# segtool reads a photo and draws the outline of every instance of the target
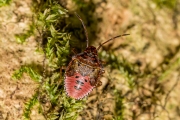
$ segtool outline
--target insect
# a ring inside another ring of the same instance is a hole
[[[103,45],[112,40],[119,37],[128,35],[130,34],[125,34],[114,37],[110,39],[99,45],[99,47],[89,46],[89,42],[88,35],[86,28],[83,22],[83,21],[79,15],[75,13],[78,18],[81,22],[85,32],[87,45],[86,50],[85,48],[84,52],[77,54],[76,55],[72,57],[72,59],[69,64],[65,71],[65,75],[64,86],[66,93],[69,97],[76,99],[81,99],[85,97],[96,87],[101,86],[102,82],[101,84],[100,78],[104,72],[102,62],[99,60],[98,55],[98,51],[102,46]]]

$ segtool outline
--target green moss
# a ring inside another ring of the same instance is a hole
[[[40,82],[42,78],[43,77],[30,67],[26,66],[21,66],[21,68],[15,71],[12,76],[13,79],[17,80],[22,78],[23,73],[27,73],[31,78],[33,80],[37,82]]]
[[[11,1],[12,0],[0,0],[0,7],[7,5],[9,5]]]
[[[64,89],[64,85],[63,80],[64,76],[64,72],[61,71],[63,66],[67,65],[70,52],[70,46],[71,34],[66,30],[67,24],[65,24],[65,19],[68,15],[68,11],[59,5],[58,2],[49,0],[45,2],[43,0],[39,3],[35,3],[34,6],[36,6],[34,10],[35,14],[34,17],[34,21],[32,25],[29,30],[24,33],[16,35],[18,42],[22,43],[26,41],[26,39],[37,32],[41,35],[41,39],[36,40],[38,44],[40,43],[43,51],[44,51],[45,60],[49,62],[45,65],[44,63],[40,68],[44,68],[44,70],[41,70],[40,74],[37,73],[37,70],[28,65],[23,65],[20,69],[15,71],[12,77],[16,79],[20,79],[25,72],[34,80],[39,84],[37,91],[35,91],[35,95],[27,102],[24,112],[24,119],[31,119],[31,112],[34,105],[38,105],[40,109],[40,113],[47,119],[55,120],[56,119],[60,119],[75,120],[80,112],[82,111],[83,107],[83,100],[79,100],[77,101],[66,96]],[[38,7],[40,9],[35,9]]]
[[[172,9],[174,9],[176,5],[177,1],[178,0],[153,0],[154,4],[155,2],[157,6],[161,8],[166,7]]]
[[[123,102],[124,99],[121,95],[119,91],[116,91],[115,94],[115,120],[124,120],[124,110],[125,108]]]

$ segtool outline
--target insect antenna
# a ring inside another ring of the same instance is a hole
[[[88,48],[89,44],[88,33],[85,25],[83,21],[79,15],[75,12],[75,14],[81,22],[85,31],[86,38],[87,46]]]
[[[122,34],[124,35],[119,35],[112,38],[102,43],[97,47],[97,51],[105,44],[110,41],[115,39],[119,37],[130,35],[131,34]]]

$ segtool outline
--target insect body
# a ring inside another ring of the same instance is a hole
[[[85,30],[87,41],[87,47],[84,51],[84,52],[78,54],[72,57],[72,59],[67,68],[65,72],[65,80],[64,82],[65,88],[67,95],[75,99],[81,99],[88,95],[93,89],[95,87],[97,87],[101,85],[100,77],[101,77],[104,72],[102,63],[101,62],[98,57],[97,52],[103,44],[107,43],[109,41],[121,36],[130,35],[128,34],[124,34],[110,39],[100,45],[97,49],[93,46],[89,46],[88,43],[88,35],[84,24],[81,18],[76,14],[82,23],[83,26]]]
[[[76,99],[80,99],[87,95],[92,91],[94,87],[99,86],[101,85],[101,81],[99,79],[100,77],[104,72],[102,65],[97,56],[97,51],[95,47],[91,46],[88,46],[83,53],[77,54],[77,55],[73,57],[66,70],[65,87],[67,94],[71,97]]]

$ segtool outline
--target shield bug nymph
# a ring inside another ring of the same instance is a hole
[[[98,55],[98,51],[103,45],[112,40],[119,37],[128,35],[130,34],[125,34],[114,37],[104,42],[97,47],[97,48],[93,46],[89,46],[88,34],[85,26],[83,22],[83,21],[79,15],[75,13],[77,17],[78,17],[82,24],[85,32],[87,45],[86,50],[85,48],[84,52],[78,54],[72,57],[72,59],[69,64],[65,71],[65,77],[64,84],[65,90],[68,96],[75,99],[81,99],[88,95],[93,89],[95,87],[101,86],[101,83],[100,78],[104,72],[102,62],[99,60]]]

